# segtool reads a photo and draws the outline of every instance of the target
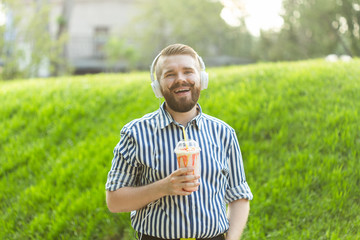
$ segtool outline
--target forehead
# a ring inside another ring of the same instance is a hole
[[[180,69],[185,68],[192,68],[196,69],[198,67],[197,60],[192,57],[193,56],[187,55],[172,55],[170,56],[161,56],[159,60],[160,66],[163,72],[165,71],[174,70],[180,68]]]

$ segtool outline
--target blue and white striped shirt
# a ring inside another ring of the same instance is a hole
[[[131,221],[133,228],[137,231],[145,234],[162,238],[208,238],[216,236],[227,231],[229,226],[226,214],[226,204],[238,199],[253,199],[252,193],[246,181],[241,153],[235,131],[228,125],[220,120],[203,113],[199,105],[198,106],[200,112],[185,128],[188,138],[197,141],[201,149],[200,156],[201,169],[200,178],[201,184],[198,190],[187,196],[165,196],[139,210],[131,212]],[[174,150],[177,142],[183,139],[183,133],[182,126],[174,120],[165,109],[163,104],[158,110],[143,117],[132,121],[124,126],[121,132],[121,138],[114,150],[114,156],[106,185],[106,190],[113,191],[126,186],[139,186],[148,184],[164,178],[177,169],[177,162]]]

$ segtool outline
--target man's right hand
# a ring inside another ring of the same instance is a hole
[[[191,166],[188,168],[181,168],[175,171],[165,178],[150,184],[137,187],[125,187],[118,189],[114,191],[106,191],[106,199],[108,207],[111,212],[128,212],[133,210],[137,210],[158,199],[165,196],[170,195],[182,195],[184,196],[189,195],[193,192],[184,190],[184,188],[193,188],[200,185],[199,181],[196,181],[201,177],[192,174],[194,170]]]
[[[172,173],[167,177],[159,181],[162,181],[163,191],[164,195],[189,195],[194,191],[189,191],[183,189],[187,188],[192,188],[196,187],[200,185],[200,181],[196,181],[200,178],[200,176],[191,174],[195,171],[193,167],[189,167],[185,168],[180,168],[175,171]]]

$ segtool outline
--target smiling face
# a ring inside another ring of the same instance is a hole
[[[199,98],[200,94],[200,80],[199,67],[198,63],[196,59],[189,55],[173,55],[169,56],[161,56],[159,60],[159,64],[161,67],[161,76],[159,80],[161,91],[165,99],[167,107],[176,112],[188,112],[194,108]]]

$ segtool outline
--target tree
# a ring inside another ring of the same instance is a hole
[[[131,70],[135,69],[136,65],[136,63],[139,57],[134,47],[126,43],[124,39],[119,38],[115,36],[111,36],[108,40],[105,46],[105,51],[106,59],[109,70],[115,72],[119,70]],[[123,63],[123,66],[121,66],[121,63]]]
[[[259,49],[258,54],[261,59],[268,60],[289,60],[321,57],[331,53],[346,54],[353,56],[360,56],[360,0],[283,0],[284,15],[283,13],[284,23],[282,30],[278,33],[262,32],[259,42]],[[263,51],[265,46],[274,54],[267,54]]]
[[[72,0],[63,0],[62,3],[62,11],[61,15],[57,18],[58,28],[58,30],[56,34],[56,41],[58,41],[61,46],[61,49],[59,55],[60,59],[68,59],[67,52],[67,39],[68,27],[70,20],[70,18],[73,2]],[[53,74],[56,76],[69,72],[69,67],[66,61],[55,61],[52,63],[53,67]]]
[[[178,42],[190,45],[201,55],[205,58],[223,55],[234,56],[250,57],[251,52],[247,46],[250,36],[243,28],[235,28],[228,26],[220,16],[223,6],[219,1],[201,0],[194,1],[192,0],[149,0],[144,3],[142,10],[142,14],[131,24],[132,29],[127,37],[139,47],[140,56],[142,61],[149,63],[160,50],[167,45]]]
[[[349,55],[360,56],[360,0],[342,0],[337,3],[340,5],[340,10],[336,17],[336,21],[332,23],[333,28],[336,32],[340,41],[342,33],[345,37],[345,38],[349,39],[349,46],[345,46],[345,43],[342,42],[343,47],[347,51]]]
[[[49,31],[49,20],[50,5],[48,1],[44,0],[30,1],[13,0],[11,1],[5,1],[6,13],[12,15],[11,20],[11,27],[8,22],[5,27],[6,30],[2,31],[2,39],[5,39],[1,47],[0,53],[4,63],[3,70],[1,74],[1,79],[27,78],[30,77],[36,77],[42,74],[48,75],[54,73],[54,65],[64,63],[65,59],[60,57],[66,37],[63,35],[55,40]],[[10,35],[10,37],[5,38],[6,35]],[[45,74],[40,72],[45,70]]]

